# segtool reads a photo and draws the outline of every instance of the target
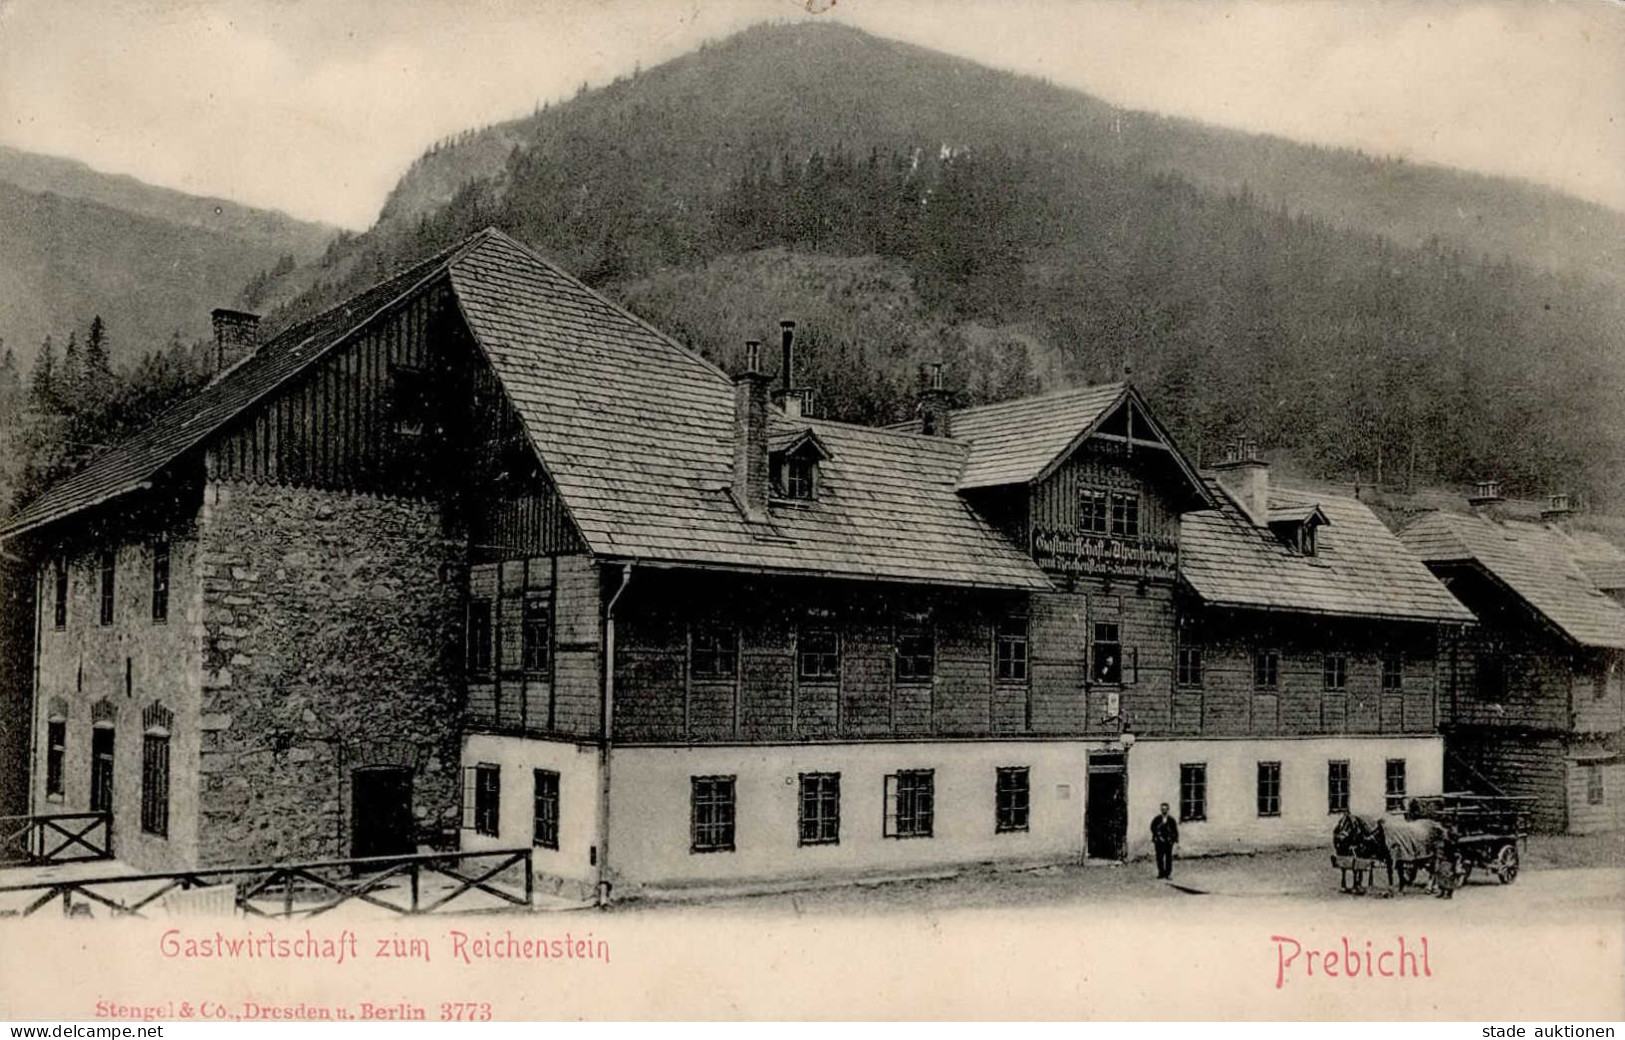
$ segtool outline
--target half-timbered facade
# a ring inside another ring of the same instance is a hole
[[[917,421],[883,430],[808,417],[786,367],[776,393],[753,344],[744,370],[731,376],[492,230],[253,350],[202,393],[5,522],[0,539],[36,561],[38,617],[32,796],[37,811],[110,799],[118,854],[147,865],[382,853],[453,839],[466,848],[533,846],[541,872],[580,891],[1135,854],[1158,801],[1180,805],[1190,852],[1321,841],[1340,804],[1371,811],[1439,787],[1438,695],[1447,681],[1440,641],[1469,615],[1357,501],[1273,489],[1253,459],[1198,474],[1131,386],[1115,383],[956,411],[938,386],[924,392]]]
[[[1618,592],[1625,583],[1625,555],[1595,535],[1572,531],[1569,504],[1559,495],[1539,520],[1509,518],[1493,483],[1483,485],[1470,514],[1432,513],[1406,528],[1402,537],[1480,621],[1461,646],[1461,682],[1441,707],[1453,788],[1535,797],[1534,820],[1542,829],[1578,833],[1619,828],[1625,796],[1622,733],[1625,729],[1625,610]]]

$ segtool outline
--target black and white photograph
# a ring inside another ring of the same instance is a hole
[[[1625,1010],[1625,6],[1600,1],[625,0],[0,0],[0,1020],[95,1023],[634,1020],[1619,1022]]]

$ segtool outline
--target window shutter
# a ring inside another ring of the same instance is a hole
[[[884,780],[884,811],[883,836],[897,836],[897,800],[898,796],[896,775],[887,775]]]
[[[463,767],[463,789],[461,829],[472,829],[476,826],[475,817],[477,774],[477,767]]]
[[[1130,682],[1134,683],[1138,683],[1139,679],[1138,668],[1138,651],[1136,646],[1129,649],[1130,669]]]

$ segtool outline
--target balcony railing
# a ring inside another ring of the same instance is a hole
[[[30,864],[37,865],[76,861],[112,859],[111,812],[84,812],[0,817],[0,865]]]

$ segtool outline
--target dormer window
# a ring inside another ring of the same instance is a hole
[[[1277,539],[1299,556],[1314,557],[1318,554],[1318,528],[1329,523],[1329,519],[1317,505],[1283,508],[1272,508],[1268,515],[1268,526]]]
[[[775,437],[770,443],[770,477],[773,497],[780,500],[809,502],[818,499],[821,481],[820,463],[832,457],[818,437],[811,429],[803,429],[791,434]]]
[[[815,499],[816,462],[805,455],[786,459],[781,463],[780,472],[779,493],[785,498],[809,501]]]

